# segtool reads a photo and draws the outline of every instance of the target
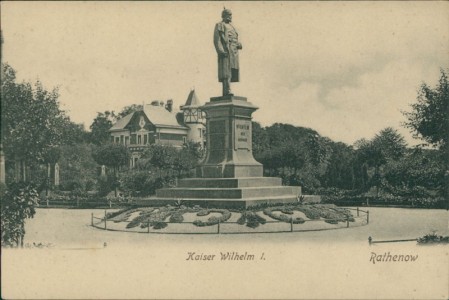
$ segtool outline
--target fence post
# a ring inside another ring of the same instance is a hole
[[[113,200],[109,199],[109,208],[112,208],[112,201]]]
[[[104,225],[104,229],[107,230],[107,214],[105,209],[104,214],[105,212],[104,216],[104,220],[105,224]]]
[[[79,207],[79,197],[77,197],[77,207]]]
[[[91,213],[91,225],[93,228],[94,224],[94,220],[93,213]]]
[[[217,234],[220,234],[220,220],[218,220],[218,222],[217,226],[218,224],[217,229]]]
[[[359,207],[357,207],[357,217],[359,217]]]
[[[148,222],[147,225],[147,233],[150,233],[150,222]]]
[[[291,226],[291,232],[293,232],[293,216],[290,221],[290,226],[291,224],[290,228]]]
[[[47,196],[46,201],[47,209],[49,206],[49,200]]]
[[[349,215],[347,215],[346,218],[347,224],[347,228],[349,228]]]
[[[373,244],[372,243],[372,238],[370,235],[368,238],[369,245]]]
[[[367,210],[367,224],[369,224],[369,210]]]

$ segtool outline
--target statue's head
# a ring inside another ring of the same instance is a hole
[[[229,23],[232,21],[232,13],[230,9],[226,9],[226,7],[222,12],[222,18],[224,22]]]

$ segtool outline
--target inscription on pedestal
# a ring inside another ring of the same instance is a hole
[[[244,149],[251,150],[252,140],[251,125],[252,127],[251,121],[241,120],[235,120],[234,135],[234,144],[235,150],[240,149]]]

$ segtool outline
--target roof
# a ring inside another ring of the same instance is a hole
[[[127,126],[135,112],[133,112],[120,119],[109,129],[109,131],[122,130]]]
[[[176,112],[170,112],[162,106],[157,106],[149,104],[144,105],[144,112],[150,121],[152,123],[156,126],[163,127],[178,127],[185,128],[185,126],[179,124],[176,117]]]
[[[182,107],[181,105],[181,109],[186,108],[194,108],[202,106],[202,105],[199,100],[196,94],[194,88],[189,94],[185,104]]]

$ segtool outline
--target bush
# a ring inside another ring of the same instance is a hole
[[[237,221],[237,223],[240,225],[244,225],[246,222],[246,226],[251,228],[255,228],[259,226],[261,224],[265,224],[266,222],[266,220],[265,219],[254,212],[252,211],[244,211],[241,216]]]
[[[100,178],[100,180],[98,180],[97,185],[98,195],[102,197],[106,196],[107,195],[112,191],[114,190],[115,186],[114,180],[105,178]]]
[[[448,244],[449,242],[449,236],[438,236],[434,231],[433,233],[427,234],[424,236],[417,239],[418,244]]]
[[[183,216],[183,212],[182,211],[178,211],[174,213],[170,216],[169,222],[174,223],[182,223],[184,220]]]
[[[154,228],[152,229],[162,229],[168,226],[169,225],[165,222],[157,221],[152,223],[151,222],[151,226]]]
[[[210,226],[227,221],[231,216],[231,212],[225,209],[209,209],[207,214],[204,215],[207,215],[212,212],[219,213],[223,214],[222,215],[221,217],[214,217],[216,216],[211,217],[206,221],[196,220],[192,223],[195,225],[201,227],[206,226]]]
[[[200,211],[195,215],[200,216],[206,216],[210,214],[210,211],[205,209],[204,209]]]
[[[39,202],[39,195],[34,186],[27,186],[24,184],[20,183],[9,186],[9,188],[0,199],[1,209],[1,246],[12,247],[23,246],[23,241],[25,233],[25,219],[34,217],[35,211],[35,206],[37,206]]]

